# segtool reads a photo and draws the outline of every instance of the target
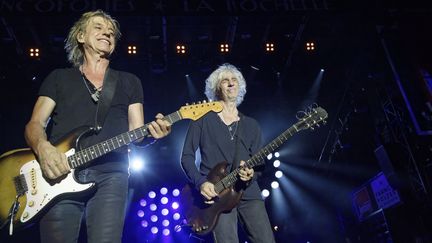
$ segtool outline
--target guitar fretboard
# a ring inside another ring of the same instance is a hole
[[[264,147],[258,152],[248,160],[245,163],[244,167],[252,168],[264,164],[265,159],[269,154],[273,152],[288,140],[292,136],[300,130],[294,125],[289,128],[271,142]],[[234,170],[217,183],[215,183],[215,190],[218,194],[227,188],[235,184],[239,178],[238,179],[239,170],[240,172],[240,167]]]
[[[139,128],[123,133],[112,138],[101,142],[92,146],[86,148],[68,157],[68,163],[71,168],[76,168],[81,166],[116,149],[129,144],[134,141],[144,137],[149,134],[148,128],[149,122],[143,126]],[[181,114],[177,111],[165,116],[163,119],[168,121],[172,124],[182,119]]]

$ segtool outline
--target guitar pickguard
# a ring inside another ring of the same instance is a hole
[[[94,183],[80,184],[75,179],[74,172],[74,168],[63,178],[47,181],[43,175],[39,163],[35,160],[33,160],[28,162],[21,167],[20,173],[25,179],[28,189],[25,194],[27,198],[25,208],[19,220],[23,223],[27,222],[32,219],[51,201],[59,195],[71,192],[78,192],[86,190],[94,186]],[[66,152],[66,156],[74,155],[76,149],[72,149]]]

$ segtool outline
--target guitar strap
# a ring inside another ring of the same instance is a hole
[[[100,130],[101,130],[105,121],[106,116],[116,89],[118,78],[119,80],[119,72],[108,68],[107,70],[104,78],[103,89],[101,96],[101,98],[98,103],[97,108],[95,120],[95,127],[94,127],[97,134]]]
[[[240,162],[239,157],[239,143],[240,137],[239,139],[241,132],[241,126],[243,118],[242,117],[242,113],[241,115],[239,111],[239,115],[241,119],[238,121],[237,128],[237,133],[235,137],[235,153],[233,162],[231,168],[231,173],[235,168],[239,167]]]

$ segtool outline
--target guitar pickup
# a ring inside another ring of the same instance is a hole
[[[26,192],[28,191],[28,187],[25,178],[25,176],[21,174],[22,175],[16,176],[13,179],[16,191],[18,196],[22,195]]]

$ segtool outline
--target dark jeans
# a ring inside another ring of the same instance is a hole
[[[237,230],[239,220],[243,228],[246,232],[251,243],[273,243],[275,242],[272,230],[265,207],[264,202],[260,200],[241,200],[238,206],[228,213],[224,213],[220,215],[218,222],[213,232],[213,238],[215,243],[237,243],[239,242]]]
[[[124,221],[128,187],[128,172],[114,172],[106,173],[90,169],[86,169],[78,172],[78,177],[81,182],[85,182],[96,181],[96,191],[85,199],[81,200],[76,199],[72,200],[69,199],[61,201],[51,208],[43,217],[40,222],[41,243],[76,243],[78,239],[83,216],[85,217],[87,229],[87,240],[89,243],[98,242],[121,242]]]

